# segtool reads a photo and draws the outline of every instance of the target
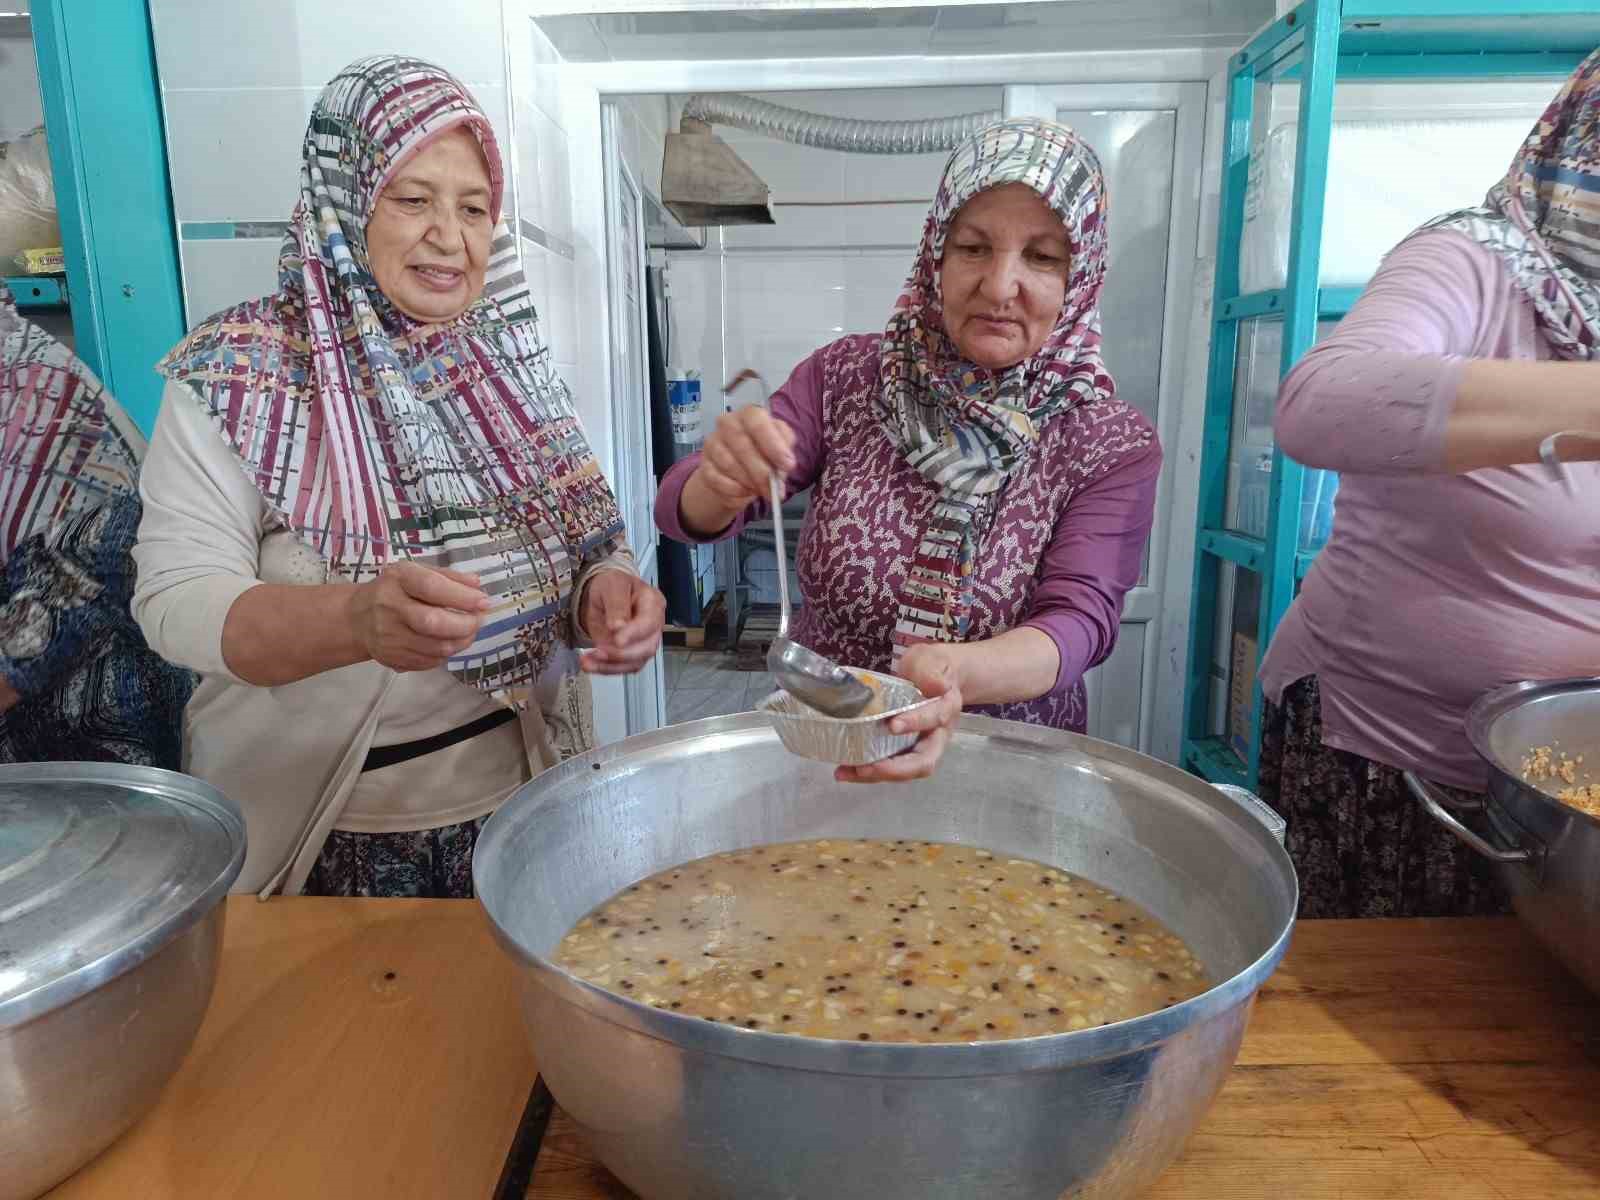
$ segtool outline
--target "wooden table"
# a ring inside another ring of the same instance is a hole
[[[475,903],[231,899],[224,962],[215,997],[195,1049],[150,1117],[94,1164],[50,1194],[50,1200],[295,1200],[328,1196],[398,1200],[620,1200],[630,1195],[588,1158],[580,1136],[561,1112],[542,1107],[517,1010],[513,973]],[[1378,1200],[1559,1200],[1600,1195],[1600,1007],[1509,920],[1302,923],[1284,964],[1263,990],[1236,1070],[1183,1156],[1159,1181],[1150,1200]]]
[[[195,1046],[151,1115],[93,1164],[48,1194],[50,1200],[410,1200],[491,1197],[536,1072],[517,1008],[514,974],[477,903],[437,901],[362,901],[234,896],[228,900],[223,960],[216,989]]]

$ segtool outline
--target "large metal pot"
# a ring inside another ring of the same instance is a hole
[[[243,864],[245,833],[242,815],[219,793],[194,779],[160,770],[101,764],[0,765],[0,1200],[33,1200],[101,1152],[150,1108],[193,1042],[213,990],[223,926],[223,899]]]
[[[1494,862],[1519,917],[1539,941],[1596,993],[1600,995],[1600,821],[1563,803],[1522,778],[1522,759],[1537,747],[1551,746],[1585,760],[1581,782],[1593,782],[1600,764],[1600,678],[1581,678],[1547,682],[1522,682],[1496,689],[1476,701],[1466,716],[1466,732],[1474,748],[1491,769],[1485,801],[1464,806],[1437,787],[1411,773],[1406,776],[1409,787],[1433,817],[1473,850]],[[1460,816],[1476,814],[1486,828],[1482,835],[1463,822]]]
[[[1129,751],[1075,735],[981,718],[965,717],[935,778],[911,786],[836,785],[829,768],[785,753],[765,716],[753,714],[705,721],[639,736],[569,762],[528,784],[487,823],[474,859],[476,889],[508,952],[521,964],[524,1010],[540,1068],[557,1100],[585,1130],[599,1159],[646,1200],[760,1200],[827,1196],[833,1200],[1054,1199],[1061,1196],[1125,1197],[1140,1193],[1177,1154],[1234,1062],[1255,993],[1286,950],[1298,896],[1287,854],[1252,812],[1190,775]],[[1097,1029],[1009,1042],[947,1045],[865,1045],[747,1031],[651,1008],[580,982],[548,960],[569,926],[599,903],[641,877],[703,855],[764,843],[821,837],[902,837],[964,843],[1048,862],[1107,885],[1138,901],[1187,940],[1221,982],[1209,992],[1162,1012]]]

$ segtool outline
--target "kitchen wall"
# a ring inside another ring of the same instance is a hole
[[[279,241],[297,196],[301,144],[308,116],[319,91],[339,69],[360,56],[384,52],[409,53],[443,64],[469,85],[485,108],[510,159],[513,144],[506,92],[505,40],[499,3],[441,4],[434,0],[386,0],[382,3],[329,4],[314,0],[226,0],[150,0],[166,125],[174,208],[179,223],[187,316],[191,326],[223,307],[274,290]]]
[[[709,388],[746,366],[759,370],[775,389],[809,353],[847,333],[881,331],[903,285],[947,154],[903,155],[850,154],[801,146],[730,127],[715,130],[771,188],[776,226],[729,226],[719,243],[706,251],[670,254],[670,280],[686,365],[702,370]],[[760,98],[812,113],[877,120],[913,120],[1001,109],[1002,89],[998,87],[924,88],[762,94]],[[740,402],[755,402],[756,392],[740,392]]]
[[[525,272],[558,371],[571,387],[577,388],[579,338],[575,320],[578,309],[569,135],[556,74],[559,59],[549,41],[528,18],[511,19],[515,5],[508,3],[504,38],[511,85],[508,98],[514,132],[514,169],[519,186],[515,225],[520,236]]]

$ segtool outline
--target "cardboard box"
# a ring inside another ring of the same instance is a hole
[[[1229,700],[1227,734],[1229,745],[1248,763],[1253,733],[1253,700],[1256,680],[1257,642],[1255,638],[1236,632],[1233,637],[1229,684]]]

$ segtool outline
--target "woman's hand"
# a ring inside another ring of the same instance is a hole
[[[963,705],[955,647],[944,644],[927,643],[914,646],[906,651],[899,668],[900,676],[915,684],[926,697],[936,698],[935,703],[895,718],[890,723],[890,731],[897,734],[915,732],[922,735],[908,751],[877,763],[864,766],[840,766],[835,775],[837,781],[859,783],[903,782],[931,776],[948,745]]]
[[[666,602],[661,592],[630,572],[609,569],[596,572],[585,586],[579,621],[580,628],[596,646],[582,656],[581,667],[586,672],[604,675],[623,675],[635,673],[654,657],[660,645],[665,620]]]
[[[356,641],[371,659],[397,671],[424,671],[439,667],[473,643],[485,612],[493,604],[473,576],[448,570],[438,570],[402,561],[385,569],[376,580],[353,588],[348,615]]]
[[[706,536],[720,532],[753,501],[767,499],[770,494],[769,478],[774,471],[784,478],[795,468],[794,431],[762,407],[752,406],[721,415],[703,448],[701,461],[686,483],[680,498],[680,519],[689,531]]]

